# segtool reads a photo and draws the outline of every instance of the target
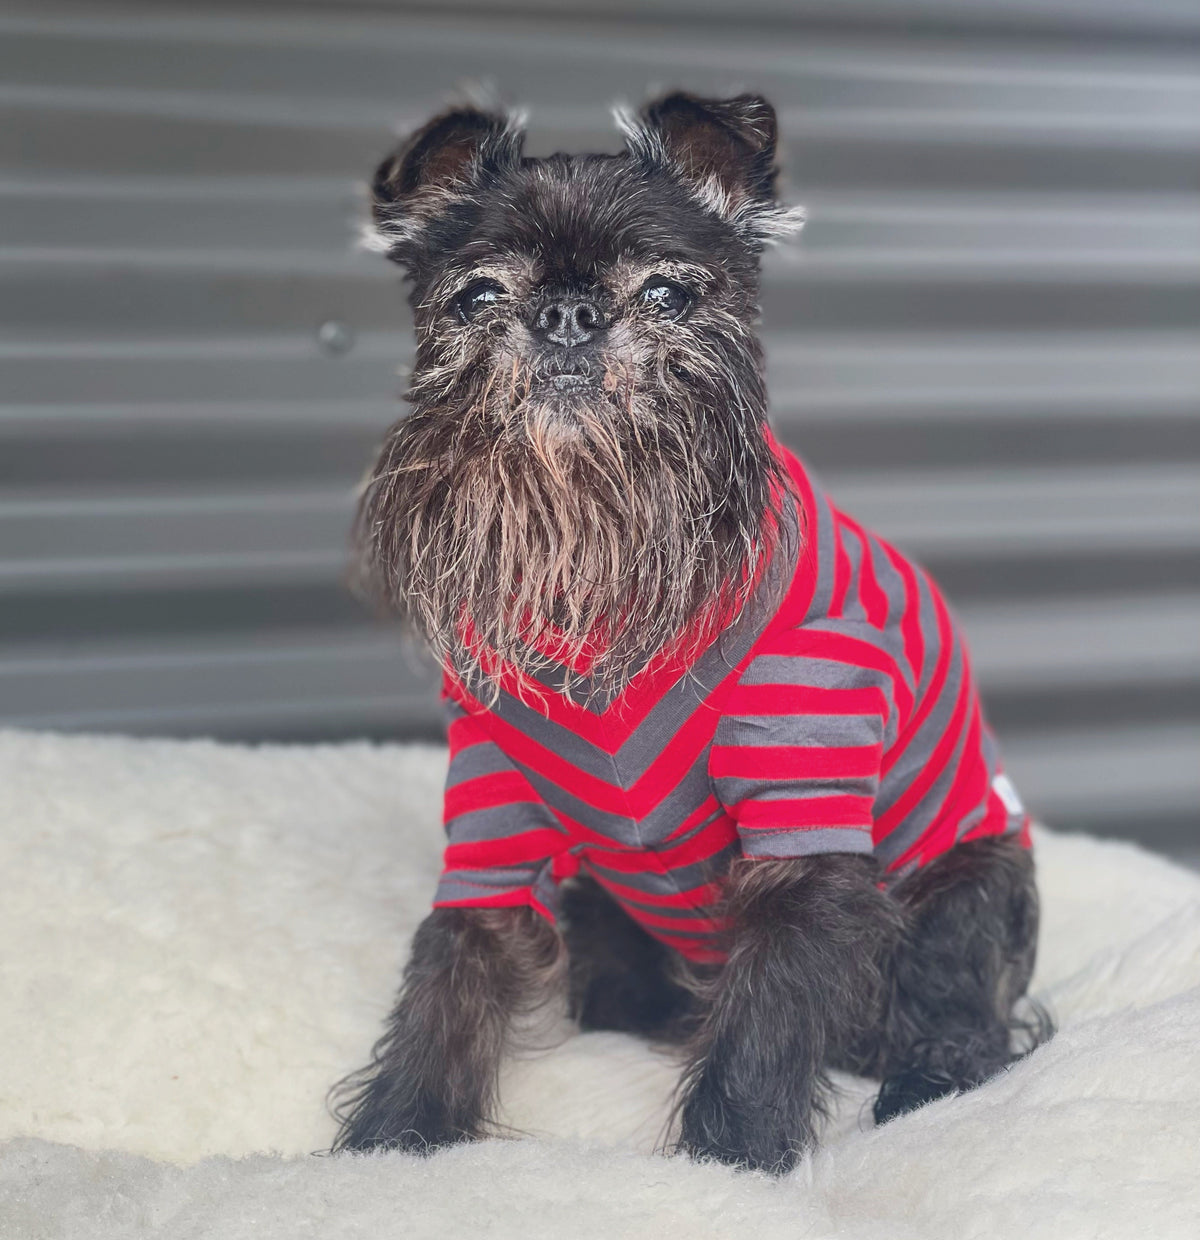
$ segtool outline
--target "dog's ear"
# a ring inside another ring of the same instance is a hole
[[[681,92],[673,92],[646,104],[636,116],[618,111],[617,118],[631,155],[642,161],[670,169],[709,207],[744,231],[764,239],[797,230],[803,220],[802,212],[780,208],[775,195],[778,170],[776,162],[777,128],[775,109],[762,95],[746,94],[723,100],[708,99]]]
[[[483,173],[519,164],[525,135],[519,118],[470,106],[460,106],[437,115],[400,144],[378,167],[371,183],[371,206],[380,242],[389,243],[412,239],[426,220]]]

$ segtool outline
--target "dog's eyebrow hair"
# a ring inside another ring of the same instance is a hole
[[[448,268],[426,291],[420,302],[423,307],[434,306],[452,297],[469,284],[484,279],[496,280],[510,290],[513,282],[532,278],[531,263],[514,261],[510,263],[480,263]]]
[[[706,288],[714,284],[717,278],[710,269],[697,263],[669,258],[633,258],[624,257],[613,263],[608,272],[619,283],[629,286],[638,286],[647,278],[658,275],[686,283],[698,284]]]
[[[696,279],[706,283],[711,282],[714,278],[712,271],[708,268],[693,262],[670,259],[644,264],[653,273],[658,273],[669,276],[676,276],[682,279],[687,278]]]

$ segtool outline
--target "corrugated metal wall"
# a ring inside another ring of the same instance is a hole
[[[422,14],[399,5],[6,7],[0,30],[0,720],[35,726],[251,737],[429,734],[438,718],[425,678],[340,590],[352,486],[395,407],[408,323],[395,273],[349,247],[360,179],[387,145],[391,129],[418,121],[460,80],[489,79],[534,110],[533,151],[614,147],[604,105],[664,85],[765,90],[780,107],[792,184],[812,215],[802,250],[771,259],[764,303],[778,426],[822,471],[843,504],[930,564],[964,614],[1011,766],[1034,808],[1060,824],[1133,834],[1166,847],[1196,847],[1200,836],[1200,72],[1200,8],[1189,2],[800,3],[678,4],[615,4],[585,19],[570,4],[526,4],[523,16],[444,5]]]

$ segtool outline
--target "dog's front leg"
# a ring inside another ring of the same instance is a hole
[[[680,1147],[693,1155],[775,1172],[785,1171],[813,1142],[829,1087],[826,1069],[829,1055],[881,1019],[882,963],[898,932],[901,916],[894,902],[875,887],[876,863],[869,857],[837,854],[790,860],[743,860],[736,863],[729,880],[730,953],[711,985],[708,1013],[697,1035],[682,1086]]]
[[[443,1145],[486,1136],[494,1110],[500,1061],[518,1015],[540,1004],[559,969],[563,956],[559,934],[532,908],[493,909],[439,908],[418,926],[400,992],[384,1035],[373,1049],[371,1064],[339,1086],[345,1100],[337,1110],[342,1124],[333,1149],[397,1148],[425,1152]]]

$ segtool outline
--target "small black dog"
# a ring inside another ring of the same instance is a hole
[[[1000,768],[956,629],[934,585],[922,571],[837,509],[769,432],[756,323],[761,248],[801,222],[776,201],[776,115],[762,97],[706,100],[676,92],[623,119],[623,154],[524,159],[520,126],[505,116],[467,107],[436,116],[380,166],[372,187],[377,240],[410,276],[418,342],[409,416],[392,430],[363,499],[360,521],[365,568],[387,602],[408,616],[442,664],[451,719],[446,868],[433,911],[417,931],[399,999],[369,1067],[344,1084],[337,1149],[428,1149],[493,1132],[498,1069],[521,1016],[563,984],[580,1025],[680,1041],[687,1057],[678,1106],[679,1148],[738,1165],[782,1171],[815,1141],[833,1067],[881,1077],[877,1121],[986,1080],[1013,1061],[1015,1031],[1031,1046],[1050,1032],[1044,1017],[1014,1018],[1034,965],[1038,909],[1025,813]]]

